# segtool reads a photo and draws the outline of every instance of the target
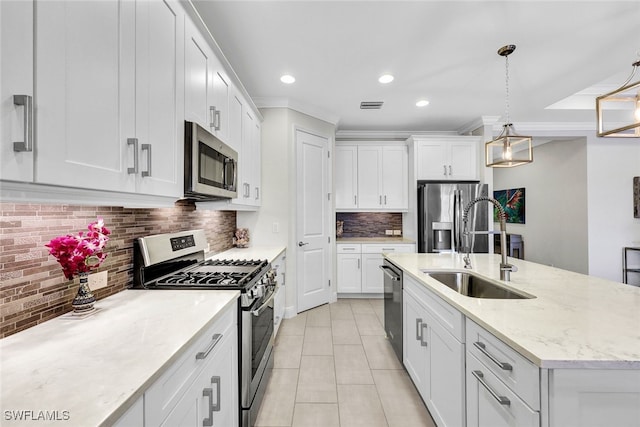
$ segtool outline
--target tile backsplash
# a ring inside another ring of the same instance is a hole
[[[78,278],[70,281],[63,276],[61,267],[45,246],[52,238],[69,233],[75,234],[100,216],[112,233],[106,247],[108,256],[103,264],[96,271],[108,271],[108,286],[93,292],[98,300],[126,289],[131,284],[133,263],[133,242],[135,238],[152,234],[175,232],[192,229],[205,229],[211,252],[219,252],[232,247],[232,238],[236,225],[236,212],[196,210],[194,205],[189,203],[177,203],[173,208],[135,209],[111,207],[0,203],[0,333],[0,339],[65,313],[71,310],[71,302],[78,290]]]
[[[336,221],[344,221],[343,228],[343,233],[341,237],[380,237],[385,235],[385,230],[402,230],[402,213],[372,212],[362,212],[346,213],[336,213]]]

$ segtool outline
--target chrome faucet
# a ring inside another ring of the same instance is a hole
[[[507,248],[506,225],[506,215],[503,208],[498,201],[492,198],[482,196],[473,200],[465,207],[463,215],[463,234],[466,240],[465,245],[464,268],[471,269],[472,267],[470,257],[471,245],[469,241],[470,232],[468,228],[468,214],[472,206],[479,202],[484,201],[492,203],[498,211],[498,215],[500,222],[501,248],[500,280],[509,281],[510,279],[510,272],[517,272],[517,267],[508,263],[507,260]]]

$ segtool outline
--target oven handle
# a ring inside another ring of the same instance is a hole
[[[274,290],[266,301],[258,308],[249,312],[255,316],[260,316],[267,306],[275,297],[276,293],[276,289],[274,289]]]

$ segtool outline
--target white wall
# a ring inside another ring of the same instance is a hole
[[[591,135],[588,140],[588,200],[589,268],[590,274],[617,281],[622,281],[622,247],[627,246],[640,246],[640,219],[633,217],[632,181],[634,176],[640,176],[640,138],[598,138]]]
[[[525,259],[531,261],[585,274],[589,272],[588,236],[587,171],[587,148],[586,137],[573,140],[558,140],[534,147],[534,163],[513,168],[495,169],[493,176],[493,186],[495,190],[525,187],[525,224],[507,224],[507,232],[523,235]]]
[[[237,212],[237,226],[249,228],[251,245],[272,246],[287,246],[286,275],[287,279],[286,294],[286,316],[290,317],[296,314],[296,306],[297,296],[295,284],[296,270],[296,167],[295,130],[299,129],[311,132],[329,139],[331,145],[329,149],[333,154],[335,142],[335,129],[334,125],[288,108],[266,108],[260,110],[264,119],[262,125],[262,163],[261,190],[263,195],[261,209],[257,212]],[[277,223],[278,232],[273,231]],[[336,283],[334,276],[331,283]],[[330,271],[334,270],[331,264]]]

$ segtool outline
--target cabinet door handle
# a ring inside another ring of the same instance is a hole
[[[354,195],[354,205],[357,205],[357,195]]]
[[[427,345],[423,340],[423,321],[421,318],[417,318],[416,321],[416,340],[420,341],[421,345],[426,347]]]
[[[216,120],[216,113],[217,111],[215,106],[210,106],[210,110],[211,116],[209,126],[215,130],[217,130],[216,127],[215,118]]]
[[[220,412],[220,376],[215,376],[211,378],[211,383],[216,386],[216,402],[214,406],[213,401],[213,388],[207,388],[203,389],[203,397],[207,397],[209,401],[208,413],[208,417],[203,420],[203,427],[213,427],[213,412]]]
[[[449,176],[453,175],[452,174],[452,167],[451,165],[447,166],[449,167]]]
[[[20,105],[24,106],[23,119],[23,133],[24,131],[23,141],[13,142],[13,150],[16,152],[33,152],[33,109],[32,96],[26,95],[13,95],[13,101],[14,105]]]
[[[361,262],[359,258],[357,261],[357,268],[360,269],[361,267]]]
[[[447,176],[447,170],[446,165],[443,165],[444,172],[443,175],[446,176]]]
[[[382,195],[380,195],[379,198],[379,204],[382,205],[383,204],[382,201]]]
[[[221,334],[214,334],[212,338],[212,340],[208,347],[203,351],[196,354],[196,359],[205,359],[221,339],[224,336]]]
[[[387,205],[387,197],[388,196],[384,195],[384,205]]]
[[[421,346],[426,347],[428,346],[428,342],[426,341],[425,340],[425,331],[428,327],[429,326],[425,323],[422,323],[421,328],[421,336],[420,343],[421,341]]]
[[[484,380],[484,374],[478,370],[472,371],[472,375],[477,379],[479,383],[483,385],[486,390],[497,400],[500,405],[510,406],[510,401],[506,396],[501,396],[487,384]]]
[[[147,170],[141,172],[141,176],[144,177],[151,177],[152,170],[152,166],[151,165],[152,159],[151,144],[141,144],[141,151],[147,151]]]
[[[216,130],[220,130],[221,128],[221,122],[220,118],[221,112],[219,109],[216,109],[215,112],[215,124],[214,129]]]
[[[259,187],[255,187],[256,193],[255,200],[259,200],[259,196],[260,198],[259,193],[260,195]]]
[[[136,138],[128,138],[127,141],[127,145],[129,146],[133,145],[134,154],[134,158],[133,160],[134,166],[127,169],[128,174],[137,174],[138,172],[138,139]]]
[[[494,356],[486,350],[486,347],[484,343],[480,342],[474,342],[474,346],[482,353],[503,370],[511,371],[513,369],[511,364],[505,362],[501,362]]]

